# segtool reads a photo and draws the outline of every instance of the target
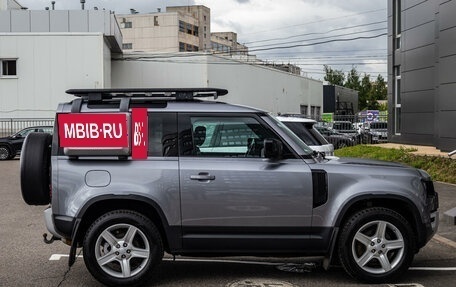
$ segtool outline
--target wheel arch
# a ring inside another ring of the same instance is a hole
[[[417,243],[415,252],[424,245],[425,237],[425,231],[423,228],[422,220],[418,209],[410,199],[396,195],[374,195],[370,194],[357,197],[352,199],[344,205],[339,214],[334,225],[339,228],[343,226],[348,219],[354,214],[363,209],[371,207],[382,207],[393,210],[401,215],[410,223],[415,236],[417,240]]]
[[[73,242],[81,246],[86,232],[89,227],[97,218],[106,213],[115,210],[128,210],[135,211],[149,218],[156,226],[162,238],[164,248],[168,253],[171,250],[179,249],[182,241],[178,240],[180,233],[180,227],[171,227],[159,205],[151,199],[142,196],[132,195],[104,195],[92,199],[84,205],[78,213],[76,218],[80,222],[75,225],[72,236]]]

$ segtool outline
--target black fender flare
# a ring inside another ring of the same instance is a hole
[[[110,209],[116,209],[119,202],[125,203],[130,202],[138,202],[150,207],[148,211],[157,215],[160,222],[154,222],[159,226],[157,226],[163,233],[163,240],[167,242],[171,250],[182,249],[182,233],[180,225],[175,227],[170,226],[161,208],[153,199],[139,195],[115,195],[111,194],[109,195],[103,195],[93,198],[84,204],[84,206],[79,210],[73,223],[73,226],[71,234],[71,245],[69,257],[69,266],[73,265],[76,259],[76,250],[84,235],[84,228],[80,227],[84,225],[84,217],[100,203],[115,203],[113,208],[107,208]],[[122,209],[132,209],[130,204],[128,204]]]

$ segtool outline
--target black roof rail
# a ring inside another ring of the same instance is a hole
[[[118,97],[122,98],[127,97],[131,98],[136,97],[143,97],[160,98],[180,100],[192,100],[197,97],[212,97],[216,99],[220,96],[226,95],[229,90],[216,88],[113,88],[109,89],[70,89],[66,91],[67,94],[71,94],[82,99],[92,101],[100,101],[104,99],[110,99]]]

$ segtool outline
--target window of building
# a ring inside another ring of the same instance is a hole
[[[185,43],[181,42],[179,42],[179,52],[185,52]]]
[[[158,17],[159,16],[154,16],[154,26],[159,26]]]
[[[308,115],[308,106],[306,105],[300,105],[300,113],[304,115]]]
[[[321,115],[321,107],[319,106],[311,106],[311,117],[315,119],[318,119]]]
[[[185,32],[185,23],[183,21],[179,21],[179,31],[181,32]]]
[[[193,35],[198,37],[199,33],[199,27],[197,26],[193,26]]]
[[[203,17],[204,18],[204,22],[206,22],[207,18],[205,14]]]
[[[124,28],[132,28],[132,22],[124,22]]]
[[[394,113],[395,123],[394,128],[395,128],[394,132],[396,135],[400,135],[401,131],[401,71],[400,66],[395,66],[394,69],[394,96],[393,94],[394,100]]]
[[[0,59],[0,77],[17,76],[17,59]]]
[[[192,34],[192,31],[193,25],[192,25],[188,23],[186,25],[186,33],[188,34]]]
[[[393,44],[395,49],[400,49],[401,45],[401,0],[393,0],[393,34],[394,32]]]
[[[132,49],[132,43],[124,43],[123,42],[122,47],[123,50]]]

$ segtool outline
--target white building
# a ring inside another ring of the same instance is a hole
[[[111,86],[111,61],[112,53],[121,52],[121,34],[113,15],[108,11],[40,11],[10,10],[0,12],[0,118],[12,118],[25,117],[30,118],[53,117],[55,109],[58,103],[72,98],[65,94],[65,90],[76,87],[85,88],[105,88]]]
[[[259,65],[254,65],[228,58],[209,54],[193,53],[181,54],[149,54],[137,53],[124,55],[112,61],[112,87],[145,87],[160,88],[165,87],[169,88],[178,87],[214,87],[228,89],[229,93],[220,100],[232,103],[251,106],[267,110],[275,114],[279,113],[299,113],[310,114],[311,107],[323,107],[322,89],[322,82],[295,75]],[[305,106],[307,111],[302,110]]]

